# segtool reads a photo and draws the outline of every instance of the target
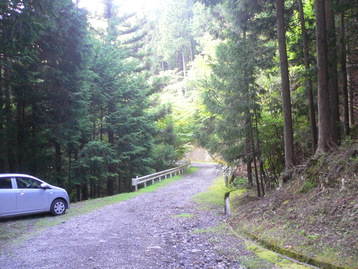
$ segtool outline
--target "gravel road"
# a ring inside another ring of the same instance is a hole
[[[200,169],[196,172],[186,176],[183,180],[175,182],[154,192],[146,193],[131,199],[112,205],[106,206],[92,213],[72,218],[54,227],[49,228],[15,247],[3,252],[0,256],[0,269],[29,268],[61,268],[65,269],[72,268],[207,268],[246,268],[238,263],[239,258],[250,254],[243,246],[242,242],[235,236],[228,235],[224,237],[215,233],[196,232],[222,223],[225,218],[222,207],[211,211],[198,209],[192,197],[196,194],[206,190],[217,176],[214,164],[199,164]]]

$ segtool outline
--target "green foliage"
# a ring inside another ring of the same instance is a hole
[[[263,141],[261,149],[262,151],[262,157],[265,161],[265,169],[270,176],[274,181],[278,180],[280,174],[284,167],[284,160],[282,152],[284,151],[282,140],[283,140],[283,117],[275,117],[275,113],[268,111],[263,111],[262,114],[261,123],[259,126],[259,130],[262,141]]]
[[[34,174],[46,176],[51,175],[50,167],[54,167],[53,171],[59,174],[59,165],[53,163],[58,157],[52,158],[52,144],[65,144],[67,140],[79,135],[77,116],[86,104],[81,94],[80,86],[83,81],[80,76],[85,60],[81,55],[87,51],[84,47],[87,34],[87,27],[85,14],[81,11],[76,11],[71,1],[63,0],[59,1],[42,1],[30,2],[23,6],[17,1],[4,4],[1,11],[6,14],[1,21],[2,27],[2,48],[1,67],[2,71],[1,78],[7,81],[1,88],[0,95],[2,100],[6,100],[6,107],[4,111],[1,103],[1,117],[7,115],[2,129],[6,135],[0,145],[3,162],[0,168],[1,171],[26,171]]]
[[[291,7],[294,8],[293,13],[289,17],[291,21],[289,23],[289,31],[287,31],[287,35],[288,57],[292,60],[297,59],[301,59],[300,65],[303,61],[303,60],[302,39],[301,27],[298,9],[296,6]],[[303,6],[305,18],[305,25],[307,30],[310,47],[309,45],[310,52],[313,56],[315,49],[314,45],[315,33],[315,20],[314,5],[314,1],[310,0],[303,0]]]
[[[85,11],[79,9],[69,0],[54,1],[10,1],[2,2],[0,23],[2,27],[1,36],[1,80],[0,97],[0,172],[23,172],[33,174],[66,188],[76,200],[116,193],[130,189],[131,177],[152,172],[151,154],[153,146],[154,123],[146,113],[148,88],[142,69],[140,49],[143,45],[139,28],[126,22],[131,16],[121,16],[110,2],[106,2],[107,10],[112,15],[106,17],[108,26],[106,35],[100,35],[90,30]]]
[[[182,81],[182,79],[177,72],[162,72],[157,76],[152,79],[152,86],[156,88],[155,92],[150,97],[151,101],[151,105],[148,110],[152,117],[156,121],[155,140],[155,145],[153,154],[153,162],[156,170],[166,169],[171,166],[177,161],[182,159],[193,138],[196,127],[193,119],[196,109],[196,92],[189,84],[190,79]]]
[[[5,0],[0,3],[0,79],[0,172],[23,172],[33,174],[65,187],[78,199],[82,199],[89,191],[88,198],[130,190],[131,177],[167,168],[183,157],[190,143],[197,143],[232,166],[239,164],[252,165],[253,175],[264,184],[276,183],[284,167],[283,120],[276,38],[276,22],[274,1],[225,0],[221,1],[171,1],[143,17],[124,13],[109,0],[103,1],[105,12],[94,15],[77,8],[70,0],[13,1]],[[312,0],[304,0],[303,6],[308,36],[311,68],[305,68],[303,63],[302,36],[296,1],[285,1],[286,43],[289,59],[296,162],[302,162],[312,154],[308,114],[306,78],[312,79],[313,92],[316,96],[316,82],[315,15]],[[347,29],[347,48],[354,48],[355,6],[351,1],[334,1],[335,12],[344,12]],[[89,24],[88,19],[98,22],[95,26]],[[355,57],[350,50],[347,57]],[[103,158],[104,153],[109,159]]]
[[[207,60],[211,62],[212,74],[203,84],[204,91],[203,96],[205,107],[210,113],[202,117],[203,127],[199,132],[207,134],[202,138],[198,136],[199,141],[212,152],[219,153],[225,161],[232,163],[239,159],[246,159],[250,157],[244,152],[247,151],[249,137],[256,140],[254,137],[257,136],[256,122],[260,117],[260,112],[259,94],[261,89],[257,87],[256,82],[255,71],[261,66],[266,66],[269,60],[271,54],[269,48],[262,47],[258,44],[254,45],[244,38],[236,36],[233,40],[229,39],[224,43],[218,44],[214,62],[212,57]]]
[[[90,141],[79,153],[80,157],[76,161],[74,165],[74,171],[76,176],[76,180],[75,184],[80,184],[87,183],[91,182],[97,185],[101,185],[101,180],[106,179],[109,175],[108,167],[113,164],[120,162],[116,157],[115,151],[111,148],[109,144],[99,141]]]
[[[192,5],[191,1],[174,0],[167,3],[163,9],[162,14],[159,19],[158,28],[159,39],[157,44],[159,57],[163,60],[169,69],[173,69],[177,68],[181,70],[185,70],[185,65],[188,60],[193,58],[193,43],[190,27],[190,21],[192,16],[191,5]]]
[[[230,184],[232,188],[237,189],[245,189],[248,185],[248,181],[246,177],[236,177],[232,183]]]
[[[153,154],[153,167],[158,171],[167,169],[173,166],[175,161],[179,158],[178,157],[175,152],[174,146],[167,143],[163,143],[161,144],[157,144],[154,149]]]

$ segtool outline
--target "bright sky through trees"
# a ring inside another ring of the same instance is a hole
[[[157,7],[164,0],[114,0],[114,3],[119,5],[129,12],[136,12],[145,9],[152,9]],[[96,12],[104,10],[103,9],[103,5],[102,0],[79,0],[79,7],[84,8],[92,12]]]

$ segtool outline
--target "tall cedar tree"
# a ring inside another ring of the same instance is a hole
[[[344,10],[341,10],[339,15],[340,19],[340,36],[339,40],[340,46],[339,52],[340,64],[341,65],[340,70],[340,75],[342,79],[342,109],[343,125],[344,135],[347,136],[350,134],[349,117],[349,111],[348,106],[349,108],[348,99],[348,90],[347,67],[346,46],[345,42],[346,36],[345,18],[345,14]]]
[[[316,46],[317,56],[318,78],[318,123],[319,131],[317,152],[326,152],[332,149],[335,145],[332,135],[331,128],[329,97],[328,74],[328,62],[327,55],[328,57],[327,38],[326,25],[325,0],[315,0],[316,14]]]
[[[317,136],[316,115],[314,103],[313,86],[312,78],[308,75],[310,68],[310,63],[309,44],[308,35],[306,27],[303,3],[302,0],[298,0],[299,15],[300,19],[302,36],[303,47],[304,61],[306,76],[305,82],[308,95],[309,116],[310,124],[311,135],[312,145],[312,151],[314,155],[317,146]]]
[[[337,51],[335,23],[335,17],[332,0],[325,0],[325,6],[326,28],[327,39],[328,75],[329,103],[330,109],[330,121],[332,137],[333,141],[337,144],[339,144],[340,138],[340,124],[339,101],[338,85],[337,70]]]
[[[285,155],[285,167],[288,168],[292,167],[294,164],[294,157],[293,134],[293,128],[292,119],[291,102],[290,89],[289,76],[287,55],[285,34],[284,11],[284,0],[277,0],[276,4],[277,18],[277,30],[278,40],[280,59],[281,81],[282,93],[282,100],[284,119],[284,133]]]

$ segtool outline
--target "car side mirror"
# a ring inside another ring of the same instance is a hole
[[[50,186],[48,184],[44,183],[42,183],[41,186],[42,189],[50,189]]]

